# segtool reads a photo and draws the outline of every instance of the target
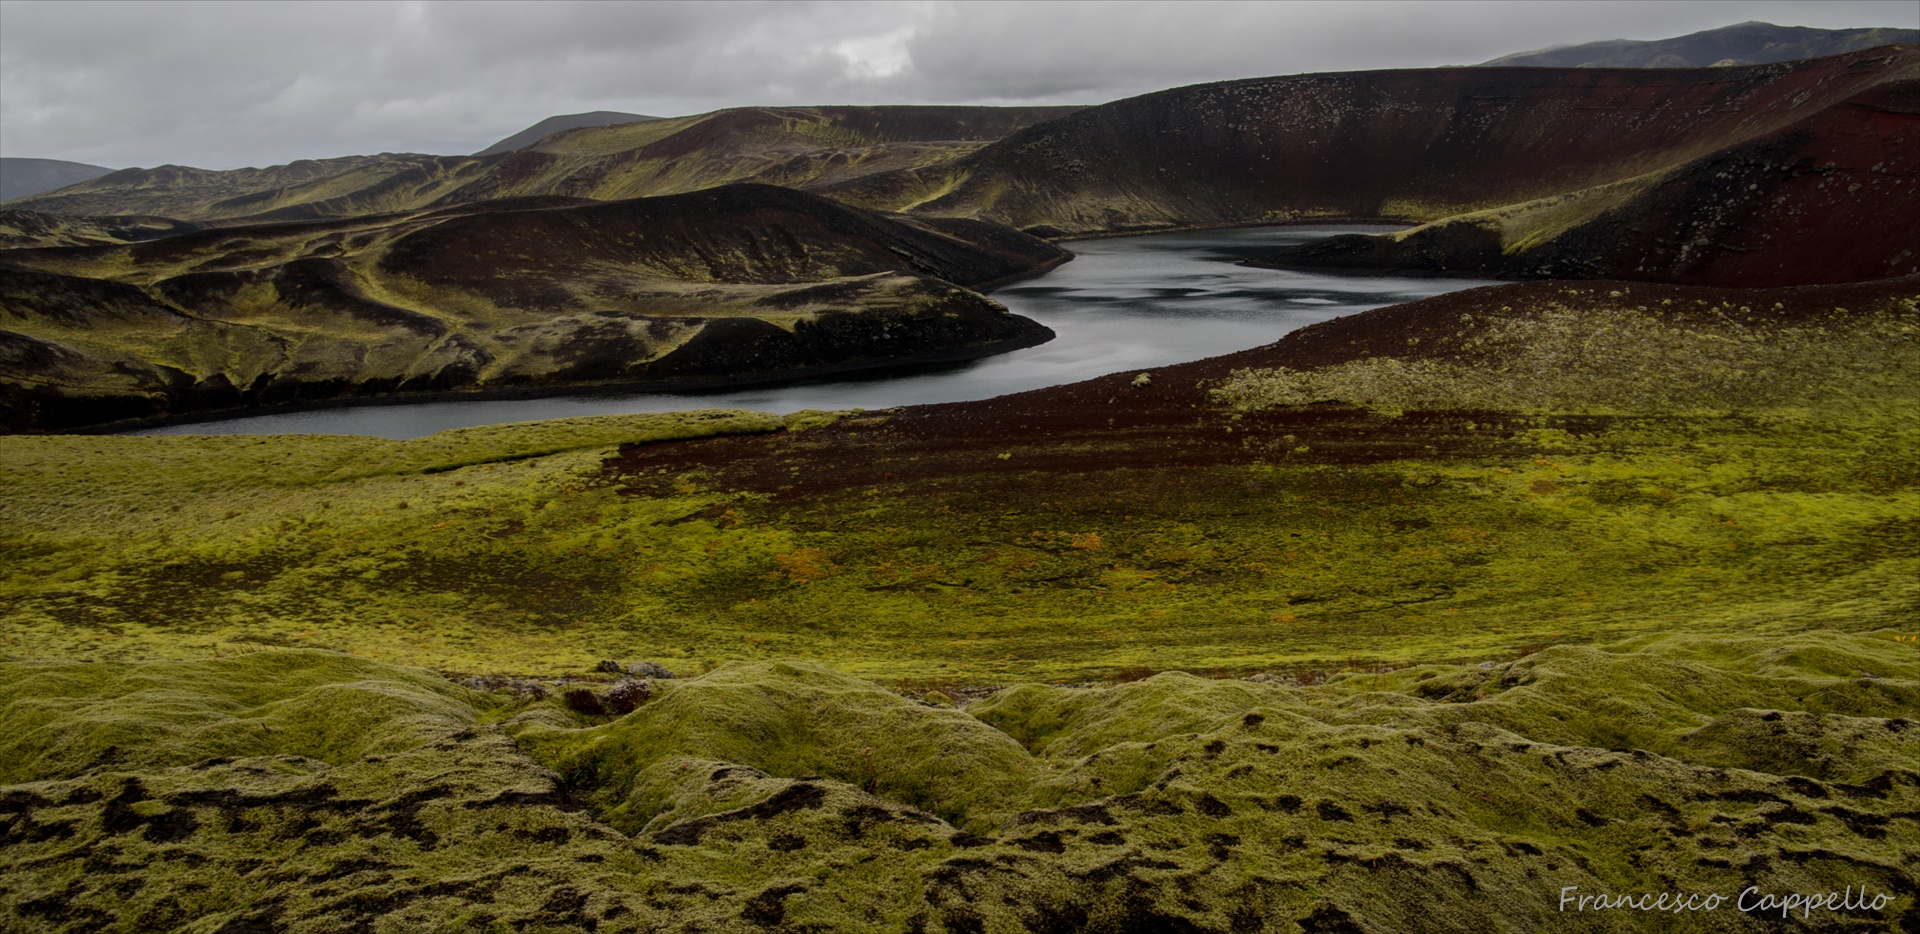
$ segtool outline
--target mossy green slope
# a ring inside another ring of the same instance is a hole
[[[656,682],[656,697],[625,718],[581,718],[549,702],[467,692],[426,673],[315,651],[265,651],[213,662],[0,663],[10,688],[3,701],[8,761],[35,763],[0,789],[0,903],[17,922],[60,931],[344,930],[751,931],[1247,931],[1764,930],[1780,924],[1779,912],[1563,913],[1562,893],[1822,893],[1851,887],[1889,896],[1876,911],[1812,912],[1804,930],[1895,930],[1915,909],[1910,886],[1920,862],[1920,724],[1910,718],[1920,686],[1920,648],[1885,637],[1823,631],[1774,640],[1669,635],[1608,649],[1559,648],[1494,668],[1440,666],[1336,677],[1323,684],[1220,682],[1171,673],[1104,689],[1021,685],[961,710],[920,704],[809,662],[732,665],[693,680]],[[1621,746],[1621,711],[1591,697],[1654,699],[1637,720],[1650,748]],[[929,778],[968,800],[959,825],[925,809]],[[651,785],[672,804],[637,834],[634,789]],[[138,730],[150,739],[135,758],[100,754],[103,737]],[[61,756],[40,753],[47,732],[76,736]],[[1831,749],[1878,750],[1836,771]]]
[[[224,756],[294,755],[333,764],[355,760],[392,746],[407,747],[420,743],[418,729],[448,723],[472,723],[476,698],[427,672],[397,672],[389,666],[332,653],[282,652],[251,658],[229,658],[162,666],[117,666],[106,670],[87,662],[13,662],[0,695],[8,744],[0,780],[10,784],[67,776],[106,766],[131,772],[164,769]]]
[[[1289,346],[1352,351],[1322,364],[1246,367],[1227,361],[1135,389],[1124,378],[963,409],[871,413],[808,432],[753,414],[641,417],[468,430],[405,443],[356,438],[20,437],[0,442],[8,498],[0,517],[0,621],[7,651],[48,657],[201,657],[247,645],[319,645],[450,670],[562,673],[611,657],[658,657],[679,665],[804,656],[868,677],[972,683],[1100,677],[1131,668],[1245,671],[1509,656],[1527,646],[1612,640],[1662,630],[1670,619],[1736,633],[1909,628],[1920,599],[1920,483],[1910,311],[1898,301],[1776,322],[1769,302],[1653,313],[1665,299],[1520,285],[1392,314],[1398,357],[1349,344],[1365,322],[1305,330]]]
[[[399,393],[521,391],[602,384],[706,385],[799,375],[926,357],[963,358],[1038,342],[1051,333],[971,290],[1065,261],[1067,253],[1040,240],[987,224],[912,220],[865,212],[784,188],[735,186],[671,198],[600,203],[571,199],[499,201],[481,207],[208,231],[126,246],[9,251],[0,257],[0,430],[55,430],[127,419]]]
[[[1658,915],[1561,911],[1562,893],[1885,893],[1880,908],[1797,916],[1807,930],[1896,930],[1912,925],[1920,855],[1920,536],[1911,292],[1889,286],[1728,294],[1557,284],[1479,290],[1317,325],[1270,349],[975,404],[843,414],[682,413],[472,429],[406,442],[314,437],[17,437],[1,439],[1,690],[0,901],[7,916],[54,930],[1044,931],[1761,930],[1782,924],[1780,909]],[[654,658],[683,673],[628,716],[587,718],[554,698],[478,693],[395,662],[467,673],[580,674],[601,658]],[[977,697],[983,685],[1013,685],[957,709],[927,691]]]
[[[1479,432],[1521,435],[1516,448],[1487,463],[1274,464],[1182,471],[1183,492],[1133,496],[1166,483],[1156,472],[1118,471],[1100,478],[1120,495],[1011,473],[1036,499],[989,511],[985,494],[955,490],[895,506],[864,491],[793,505],[715,488],[697,476],[671,477],[677,491],[626,497],[601,474],[611,441],[533,457],[546,445],[413,457],[448,439],[8,438],[3,615],[6,652],[61,657],[207,656],[253,645],[321,645],[459,671],[578,672],[603,657],[658,657],[684,665],[803,654],[871,676],[988,683],[1013,677],[1079,678],[1144,667],[1245,670],[1508,656],[1523,645],[1613,638],[1661,629],[1676,614],[1728,631],[1791,631],[1812,621],[1851,629],[1912,628],[1919,506],[1909,486],[1913,436],[1879,427],[1702,418],[1650,429],[1633,423],[1585,440],[1554,424],[1474,418]],[[740,415],[733,430],[776,430],[778,420]],[[1288,452],[1318,440],[1299,429]],[[597,439],[620,433],[588,422]]]

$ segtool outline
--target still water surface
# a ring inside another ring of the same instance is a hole
[[[1234,263],[1281,247],[1345,233],[1396,229],[1347,225],[1255,228],[1078,241],[1064,244],[1077,258],[1045,275],[998,290],[992,296],[1014,311],[1051,327],[1058,336],[1046,344],[972,361],[902,370],[880,370],[803,382],[698,393],[633,393],[361,406],[249,417],[147,430],[154,434],[306,433],[359,434],[404,439],[458,427],[564,417],[709,408],[736,408],[785,413],[807,409],[887,408],[899,405],[974,400],[1081,380],[1119,371],[1139,371],[1265,345],[1309,323],[1486,283],[1478,280],[1335,275],[1248,268]]]

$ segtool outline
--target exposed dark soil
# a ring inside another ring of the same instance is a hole
[[[1839,306],[1865,310],[1920,292],[1920,278],[1885,283],[1764,290],[1734,290],[1602,281],[1581,284],[1571,295],[1566,283],[1523,283],[1473,289],[1323,322],[1256,349],[1151,371],[1143,386],[1132,372],[981,401],[905,407],[870,414],[800,433],[698,439],[625,449],[607,468],[636,491],[651,490],[691,471],[719,487],[795,498],[879,485],[908,493],[960,481],[980,489],[1057,482],[1071,487],[1093,472],[1252,463],[1301,446],[1311,450],[1315,463],[1368,463],[1419,456],[1500,456],[1502,442],[1481,427],[1508,416],[1463,411],[1407,413],[1395,419],[1340,405],[1235,414],[1209,398],[1209,387],[1239,368],[1283,367],[1307,370],[1375,356],[1419,357],[1410,348],[1462,330],[1461,315],[1472,314],[1481,324],[1534,313],[1545,303],[1604,304],[1610,292],[1628,289],[1635,304],[1673,303],[1675,316],[1721,317],[1705,307],[1730,303],[1761,310],[1739,322],[1755,329],[1804,323]],[[1615,416],[1560,416],[1553,425],[1580,435],[1604,428]],[[1494,365],[1500,361],[1443,350],[1446,359],[1468,365]]]

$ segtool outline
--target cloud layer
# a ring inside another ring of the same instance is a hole
[[[1909,0],[1811,3],[1752,0],[1524,4],[1500,2],[1242,3],[736,2],[732,3],[488,2],[439,3],[27,2],[0,2],[0,153],[122,166],[176,163],[221,168],[378,151],[469,153],[552,114],[606,109],[671,116],[731,106],[836,103],[1096,103],[1182,84],[1270,74],[1467,64],[1522,50],[1612,38],[1662,38],[1747,20],[1825,27],[1920,26],[1920,8]]]

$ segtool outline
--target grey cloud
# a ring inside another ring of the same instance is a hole
[[[670,115],[730,106],[832,103],[1089,103],[1198,81],[1311,71],[1463,64],[1537,47],[1607,38],[1659,38],[1750,19],[1816,26],[1920,25],[1920,8],[1910,2],[1500,3],[969,3],[963,2],[541,3],[56,3],[0,2],[0,144],[6,155],[65,159],[114,166],[176,162],[216,168],[386,150],[465,153],[553,114],[603,109]]]
[[[1103,100],[1189,83],[1276,74],[1469,64],[1521,50],[1607,38],[1663,38],[1754,19],[1815,26],[1894,25],[1920,17],[1920,5],[1862,3],[1667,2],[1663,0],[1596,3],[1461,3],[1401,2],[1256,4],[1212,0],[1179,4],[989,4],[943,7],[937,25],[913,40],[913,61],[926,85],[976,99],[1013,100],[1053,99],[1076,94]]]

